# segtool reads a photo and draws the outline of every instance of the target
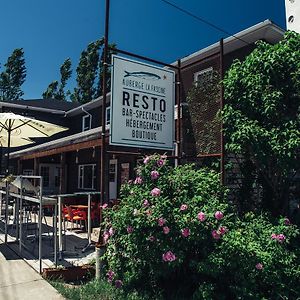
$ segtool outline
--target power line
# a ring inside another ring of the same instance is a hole
[[[212,23],[182,8],[166,0],[161,0],[161,1],[170,6],[193,18],[214,28],[219,31],[224,33],[237,39],[248,45],[250,45],[249,43],[231,33]]]

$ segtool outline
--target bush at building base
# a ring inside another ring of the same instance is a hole
[[[225,189],[219,183],[219,174],[206,169],[194,170],[192,165],[186,165],[175,168],[169,167],[164,156],[155,155],[145,158],[143,164],[138,168],[136,179],[123,186],[121,204],[114,209],[105,209],[105,226],[104,239],[107,245],[106,257],[107,263],[107,280],[117,287],[130,291],[136,290],[149,293],[156,297],[159,293],[163,298],[176,299],[256,299],[260,298],[273,299],[294,299],[300,291],[298,286],[300,270],[299,260],[291,243],[298,234],[298,229],[284,219],[274,226],[264,215],[256,216],[250,213],[241,220],[236,217],[233,209],[227,201]]]

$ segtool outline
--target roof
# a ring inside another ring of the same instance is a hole
[[[259,23],[235,34],[229,37],[224,39],[224,54],[232,52],[236,50],[244,47],[249,44],[252,44],[259,40],[264,40],[270,43],[274,44],[280,41],[283,37],[285,30],[280,27],[269,20],[264,21]],[[181,59],[181,65],[184,66],[202,59],[206,57],[210,56],[219,52],[220,47],[220,43],[217,42],[213,44],[196,52]],[[177,61],[172,64],[177,66]]]
[[[93,109],[102,105],[102,102],[103,96],[101,96],[91,101],[74,108],[66,112],[66,116],[70,117],[81,113],[82,111],[89,110]],[[111,92],[108,92],[107,94],[107,98],[106,103],[108,103],[110,102],[110,98]]]
[[[61,138],[48,142],[31,147],[30,147],[10,153],[10,158],[15,158],[20,157],[24,155],[28,155],[40,151],[38,152],[45,150],[49,150],[65,146],[66,145],[78,144],[79,143],[101,138],[102,128],[103,127],[97,127],[92,129],[72,135]]]
[[[19,109],[38,111],[42,111],[57,114],[65,114],[65,112],[74,108],[81,105],[77,103],[65,101],[54,99],[33,99],[31,100],[18,100],[12,101],[0,102],[0,107],[5,107]]]
[[[51,109],[61,110],[66,111],[74,108],[80,106],[80,103],[73,102],[69,101],[65,101],[56,99],[49,98],[47,99],[34,99],[22,100],[10,101],[10,103],[23,105],[35,107],[41,107]]]

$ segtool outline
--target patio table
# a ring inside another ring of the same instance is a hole
[[[88,248],[92,246],[91,235],[91,199],[92,195],[100,195],[100,192],[76,192],[78,193],[70,194],[62,194],[54,196],[58,198],[58,221],[59,241],[59,257],[60,261],[62,258],[63,252],[63,248],[62,227],[62,209],[63,199],[67,197],[83,196],[87,196],[88,198],[88,206],[84,205],[88,210],[88,243],[82,250],[82,252],[85,252]],[[73,207],[75,206],[73,205],[69,205]]]
[[[77,195],[87,196],[88,198],[88,243],[82,250],[82,252],[84,252],[93,245],[91,239],[92,224],[91,219],[91,199],[92,195],[99,195],[102,193],[98,192],[83,192],[79,193],[74,193]]]

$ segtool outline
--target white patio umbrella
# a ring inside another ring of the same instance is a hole
[[[18,147],[34,143],[35,142],[28,138],[24,138],[17,136],[11,136],[10,139],[10,147]],[[0,133],[0,147],[8,147],[8,135],[1,135]]]
[[[10,147],[13,147],[13,143],[19,144],[18,146],[29,144],[30,138],[41,137],[48,137],[63,131],[68,130],[67,128],[57,125],[43,121],[24,116],[11,113],[0,113],[0,136],[3,136],[7,142],[6,147],[8,148],[7,157],[7,168],[6,173],[8,174],[9,161],[9,157]],[[23,144],[20,142],[24,142]]]

